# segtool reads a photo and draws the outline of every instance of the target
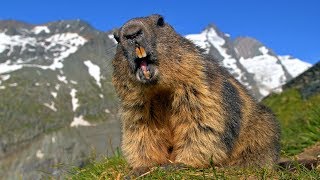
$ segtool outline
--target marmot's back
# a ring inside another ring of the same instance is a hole
[[[113,78],[113,83],[120,98],[122,106],[123,138],[122,150],[130,165],[135,169],[148,168],[155,165],[161,165],[171,163],[181,163],[195,167],[207,167],[211,160],[217,165],[228,166],[232,165],[249,166],[269,166],[277,162],[279,151],[279,126],[272,113],[265,107],[259,104],[250,96],[245,88],[214,60],[203,54],[201,50],[189,41],[176,33],[171,26],[164,22],[163,16],[153,15],[145,18],[138,18],[130,20],[114,33],[115,38],[118,42],[117,52],[113,62],[114,69]]]

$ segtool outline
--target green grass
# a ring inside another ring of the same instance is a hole
[[[121,154],[119,150],[117,151],[116,151],[114,156],[110,157],[107,157],[99,162],[93,161],[92,161],[84,168],[75,168],[70,172],[71,176],[68,178],[71,179],[83,180],[92,179],[116,179],[119,177],[124,177],[130,171],[128,166],[125,160]]]
[[[282,151],[283,155],[294,155],[300,152],[305,148],[315,143],[320,140],[320,94],[310,97],[305,100],[302,99],[299,91],[294,89],[290,89],[278,95],[276,94],[273,95],[264,100],[263,103],[271,108],[279,120],[281,125],[282,134],[281,141],[282,147]]]
[[[304,167],[297,164],[295,167],[297,169],[294,171],[285,170],[257,169],[223,168],[218,168],[212,167],[205,169],[197,169],[191,168],[177,169],[179,170],[173,168],[165,169],[161,167],[155,167],[150,171],[138,177],[132,178],[143,179],[210,179],[278,179],[320,179],[320,171],[315,169],[313,170],[309,170]],[[130,174],[130,169],[122,156],[115,156],[113,157],[104,159],[100,162],[94,162],[90,163],[87,167],[80,169],[76,168],[73,172],[72,171],[67,179],[77,180],[100,179],[123,179]]]
[[[282,138],[281,142],[282,146],[282,155],[287,156],[291,156],[299,153],[306,147],[312,145],[318,141],[320,141],[320,94],[311,97],[305,100],[302,99],[298,90],[288,90],[278,95],[274,94],[263,101],[263,103],[271,108],[280,122],[282,131]],[[178,170],[173,168],[165,169],[157,166],[148,173],[141,176],[137,179],[240,179],[320,179],[320,173],[319,169],[309,170],[300,165],[296,164],[296,170],[291,171],[284,169],[271,170],[269,169],[241,169],[237,168],[229,169],[225,168],[221,169],[213,167],[206,169],[199,169],[187,168]],[[99,162],[92,161],[91,163],[84,168],[76,168],[69,175],[68,179],[122,179],[130,173],[130,169],[126,162],[119,152],[118,150],[114,157],[106,158]]]

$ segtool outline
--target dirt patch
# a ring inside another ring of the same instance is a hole
[[[284,167],[288,169],[293,170],[295,169],[295,162],[297,162],[300,164],[301,164],[308,169],[316,169],[320,170],[320,142],[318,142],[314,145],[304,149],[303,152],[293,157],[287,158],[281,158],[279,164],[282,167]]]
[[[297,155],[297,158],[300,159],[320,159],[320,142],[317,142],[316,144],[307,148],[305,148],[303,152]]]

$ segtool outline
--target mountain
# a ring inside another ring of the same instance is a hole
[[[41,177],[39,171],[59,174],[64,171],[56,169],[57,164],[66,164],[80,166],[86,163],[93,152],[99,155],[111,154],[113,150],[110,145],[119,146],[120,140],[120,126],[118,118],[118,101],[111,83],[111,70],[110,61],[114,54],[115,42],[108,37],[108,33],[98,31],[85,22],[77,20],[75,21],[61,21],[40,25],[32,25],[14,21],[0,21],[0,150],[0,174],[4,177],[11,177],[16,180],[20,175],[29,179],[37,179]]]
[[[298,155],[297,158],[314,159],[319,158],[320,133],[319,129],[320,125],[320,104],[319,106],[320,98],[320,61],[306,71],[290,81],[283,86],[283,92],[279,94],[273,93],[262,100],[263,103],[272,109],[280,123],[282,130],[281,152],[287,157],[288,156],[295,155],[303,151],[305,152]]]
[[[110,32],[98,31],[87,23],[80,20],[63,20],[40,25],[34,25],[12,20],[0,21],[0,164],[0,176],[12,179],[23,177],[27,179],[40,179],[48,174],[58,178],[72,167],[85,165],[88,161],[112,154],[115,147],[120,146],[120,125],[118,109],[118,100],[111,83],[111,60],[114,56],[116,44]],[[245,37],[231,39],[229,34],[222,33],[215,25],[210,25],[201,33],[186,36],[222,63],[229,71],[234,76],[249,89],[256,98],[260,99],[272,92],[282,90],[281,86],[308,68],[311,64],[286,56],[278,56],[271,50],[253,38]]]
[[[229,34],[222,33],[215,25],[210,25],[199,34],[186,35],[186,37],[205,50],[205,52],[211,55],[221,62],[221,65],[227,68],[234,77],[247,87],[256,98],[260,100],[272,92],[282,92],[282,85],[311,67],[310,64],[290,56],[278,56],[269,48],[265,46],[260,42],[250,37],[238,37],[234,39],[231,39]]]

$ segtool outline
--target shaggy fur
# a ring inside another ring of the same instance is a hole
[[[132,19],[113,34],[118,42],[117,52],[113,61],[113,84],[121,101],[123,128],[123,135],[122,150],[128,162],[134,169],[147,168],[157,165],[164,165],[172,163],[182,163],[196,168],[209,167],[210,161],[219,166],[271,166],[278,160],[279,152],[279,126],[273,114],[265,107],[257,102],[249,95],[247,90],[213,59],[202,53],[200,49],[188,40],[177,34],[169,24],[165,23],[162,16],[158,15]],[[133,49],[138,46],[144,48],[147,54],[146,59],[139,59]],[[141,61],[146,61],[151,75],[148,79],[143,75]]]

